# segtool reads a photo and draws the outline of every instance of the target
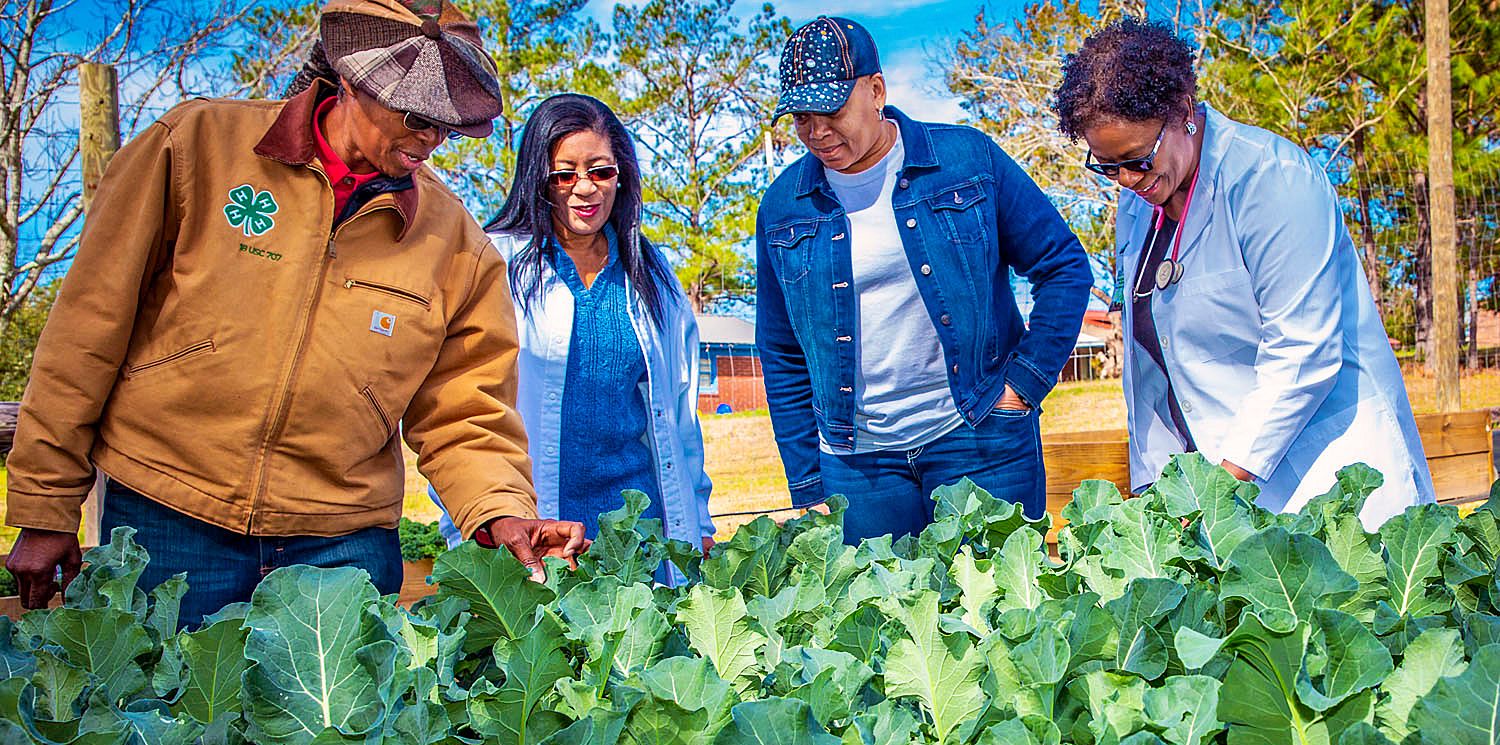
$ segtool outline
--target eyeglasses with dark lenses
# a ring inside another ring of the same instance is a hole
[[[1124,160],[1116,162],[1102,162],[1094,160],[1091,150],[1086,153],[1085,167],[1091,171],[1110,178],[1117,177],[1121,169],[1139,173],[1145,173],[1151,171],[1165,132],[1166,124],[1164,123],[1149,154],[1143,157]]]
[[[460,133],[446,126],[425,118],[412,112],[405,112],[403,119],[403,125],[409,130],[416,132],[423,132],[431,129],[435,129],[449,140],[456,140],[462,137]]]
[[[604,183],[615,179],[619,173],[618,165],[598,165],[590,168],[583,172],[579,172],[571,170],[561,170],[550,172],[547,176],[548,183],[555,188],[568,188],[574,186],[581,178],[586,176],[593,183]]]

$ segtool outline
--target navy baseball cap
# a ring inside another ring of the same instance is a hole
[[[877,49],[873,39],[866,29],[854,21],[839,17],[822,16],[796,30],[787,41],[780,62],[780,98],[773,117],[773,121],[788,113],[833,114],[843,107],[859,78],[881,72]]]

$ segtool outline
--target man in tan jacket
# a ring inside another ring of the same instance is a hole
[[[184,625],[250,594],[261,575],[278,566],[298,563],[365,568],[383,594],[399,590],[401,569],[396,530],[405,491],[400,438],[404,436],[466,536],[507,547],[539,576],[542,556],[573,557],[587,545],[577,523],[537,520],[525,432],[515,410],[517,337],[504,264],[464,207],[423,163],[447,137],[487,137],[500,107],[498,82],[475,26],[443,0],[332,0],[321,15],[322,50],[334,73],[287,101],[196,100],[179,105],[117,153],[101,182],[74,261],[39,344],[10,459],[6,523],[23,529],[8,562],[28,608],[41,606],[78,571],[80,506],[100,470],[108,477],[102,528],[130,525],[153,559],[140,584],[144,589],[185,570],[190,588],[181,610]]]

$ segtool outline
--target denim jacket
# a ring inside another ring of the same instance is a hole
[[[627,281],[631,319],[647,363],[647,387],[643,392],[651,418],[649,437],[657,468],[666,536],[698,545],[703,536],[713,536],[715,529],[709,513],[709,500],[712,484],[704,469],[704,450],[697,408],[699,374],[697,322],[687,299],[675,285],[668,294],[664,328],[658,328],[651,320],[634,289]],[[516,313],[520,342],[518,363],[519,385],[517,408],[526,427],[538,498],[538,517],[556,519],[559,513],[560,453],[563,393],[575,308],[573,295],[550,265],[543,269],[541,297],[526,313],[516,298]],[[524,240],[505,234],[491,234],[496,248],[508,263],[524,246]],[[462,539],[442,521],[450,546]]]
[[[1075,345],[1093,276],[1080,243],[1042,191],[992,140],[974,128],[917,122],[888,106],[884,115],[898,124],[907,154],[891,202],[924,307],[940,338],[953,397],[965,422],[972,427],[989,414],[1008,384],[1027,402],[1037,407],[1050,390]],[[821,163],[809,153],[784,171],[766,192],[757,215],[757,336],[771,417],[794,505],[803,507],[823,500],[819,468],[819,433],[835,452],[853,452],[858,321],[846,214],[830,187]],[[1031,281],[1035,303],[1028,327],[1019,314],[1009,279],[1011,269]]]

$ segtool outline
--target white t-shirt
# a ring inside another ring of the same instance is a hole
[[[904,161],[904,146],[898,132],[893,148],[879,163],[862,172],[850,175],[824,168],[833,191],[848,215],[853,287],[858,297],[857,375],[855,387],[855,453],[895,449],[911,449],[922,446],[955,429],[962,421],[951,393],[939,336],[924,306],[902,242],[890,199]],[[833,452],[827,442],[819,442],[824,452]]]

